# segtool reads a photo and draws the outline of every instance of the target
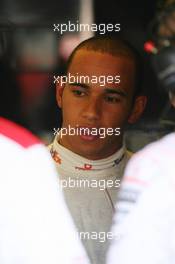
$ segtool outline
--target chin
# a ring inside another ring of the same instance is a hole
[[[97,147],[96,149],[95,149],[86,148],[82,149],[77,152],[78,154],[79,155],[87,159],[92,160],[96,160],[101,159],[103,158],[101,154],[104,152],[102,151],[97,151]]]
[[[92,146],[83,146],[79,147],[81,146],[77,144],[75,147],[75,145],[73,146],[72,147],[71,151],[81,156],[89,159],[88,157],[94,156],[98,155],[99,152],[97,152],[97,148],[92,147],[94,148],[90,147]],[[76,147],[79,146],[78,148]]]

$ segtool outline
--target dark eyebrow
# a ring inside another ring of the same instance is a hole
[[[123,91],[119,89],[115,89],[114,91],[114,89],[106,88],[105,91],[106,92],[110,94],[117,94],[124,97],[127,97],[127,94]]]
[[[77,86],[87,89],[89,89],[89,86],[88,85],[84,83],[72,82],[68,84],[72,86]]]
[[[122,90],[117,88],[118,89],[105,88],[105,89],[104,91],[109,94],[117,94],[123,97],[127,97],[127,94],[123,91]],[[78,86],[89,90],[91,88],[86,84],[84,83],[72,82],[70,83],[69,84],[69,85],[74,86]]]

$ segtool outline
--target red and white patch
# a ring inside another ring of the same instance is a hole
[[[35,136],[29,131],[26,129],[6,119],[1,117],[0,120],[0,134],[1,134],[9,138],[14,141],[20,145],[25,148],[31,147],[33,145],[37,144],[41,144],[42,142]]]

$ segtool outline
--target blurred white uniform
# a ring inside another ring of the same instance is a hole
[[[135,204],[133,200],[130,206],[127,206],[125,201],[125,215],[120,212],[120,208],[118,208],[120,218],[116,212],[114,222],[113,231],[117,237],[121,238],[113,241],[108,254],[107,263],[110,264],[128,264],[132,263],[137,264],[175,264],[175,133],[172,133],[160,140],[147,146],[141,151],[134,155],[128,164],[124,177],[123,185],[124,189],[129,188],[129,183],[132,190],[137,190],[137,194]]]
[[[62,195],[58,187],[56,175],[54,166],[51,161],[46,149],[31,133],[7,120],[0,118],[0,211],[0,264],[56,264],[60,263],[65,264],[85,264],[89,263],[83,248],[79,240],[72,221],[68,212]]]

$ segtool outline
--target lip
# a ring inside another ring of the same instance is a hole
[[[97,134],[98,135],[93,135],[89,134],[88,136],[88,133],[82,133],[82,130],[80,135],[79,135],[82,140],[83,138],[83,140],[91,142],[96,140],[99,139],[99,135]],[[94,126],[79,126],[79,128],[84,128],[84,129],[88,128],[90,131],[93,127],[94,128],[98,130],[98,128]]]

